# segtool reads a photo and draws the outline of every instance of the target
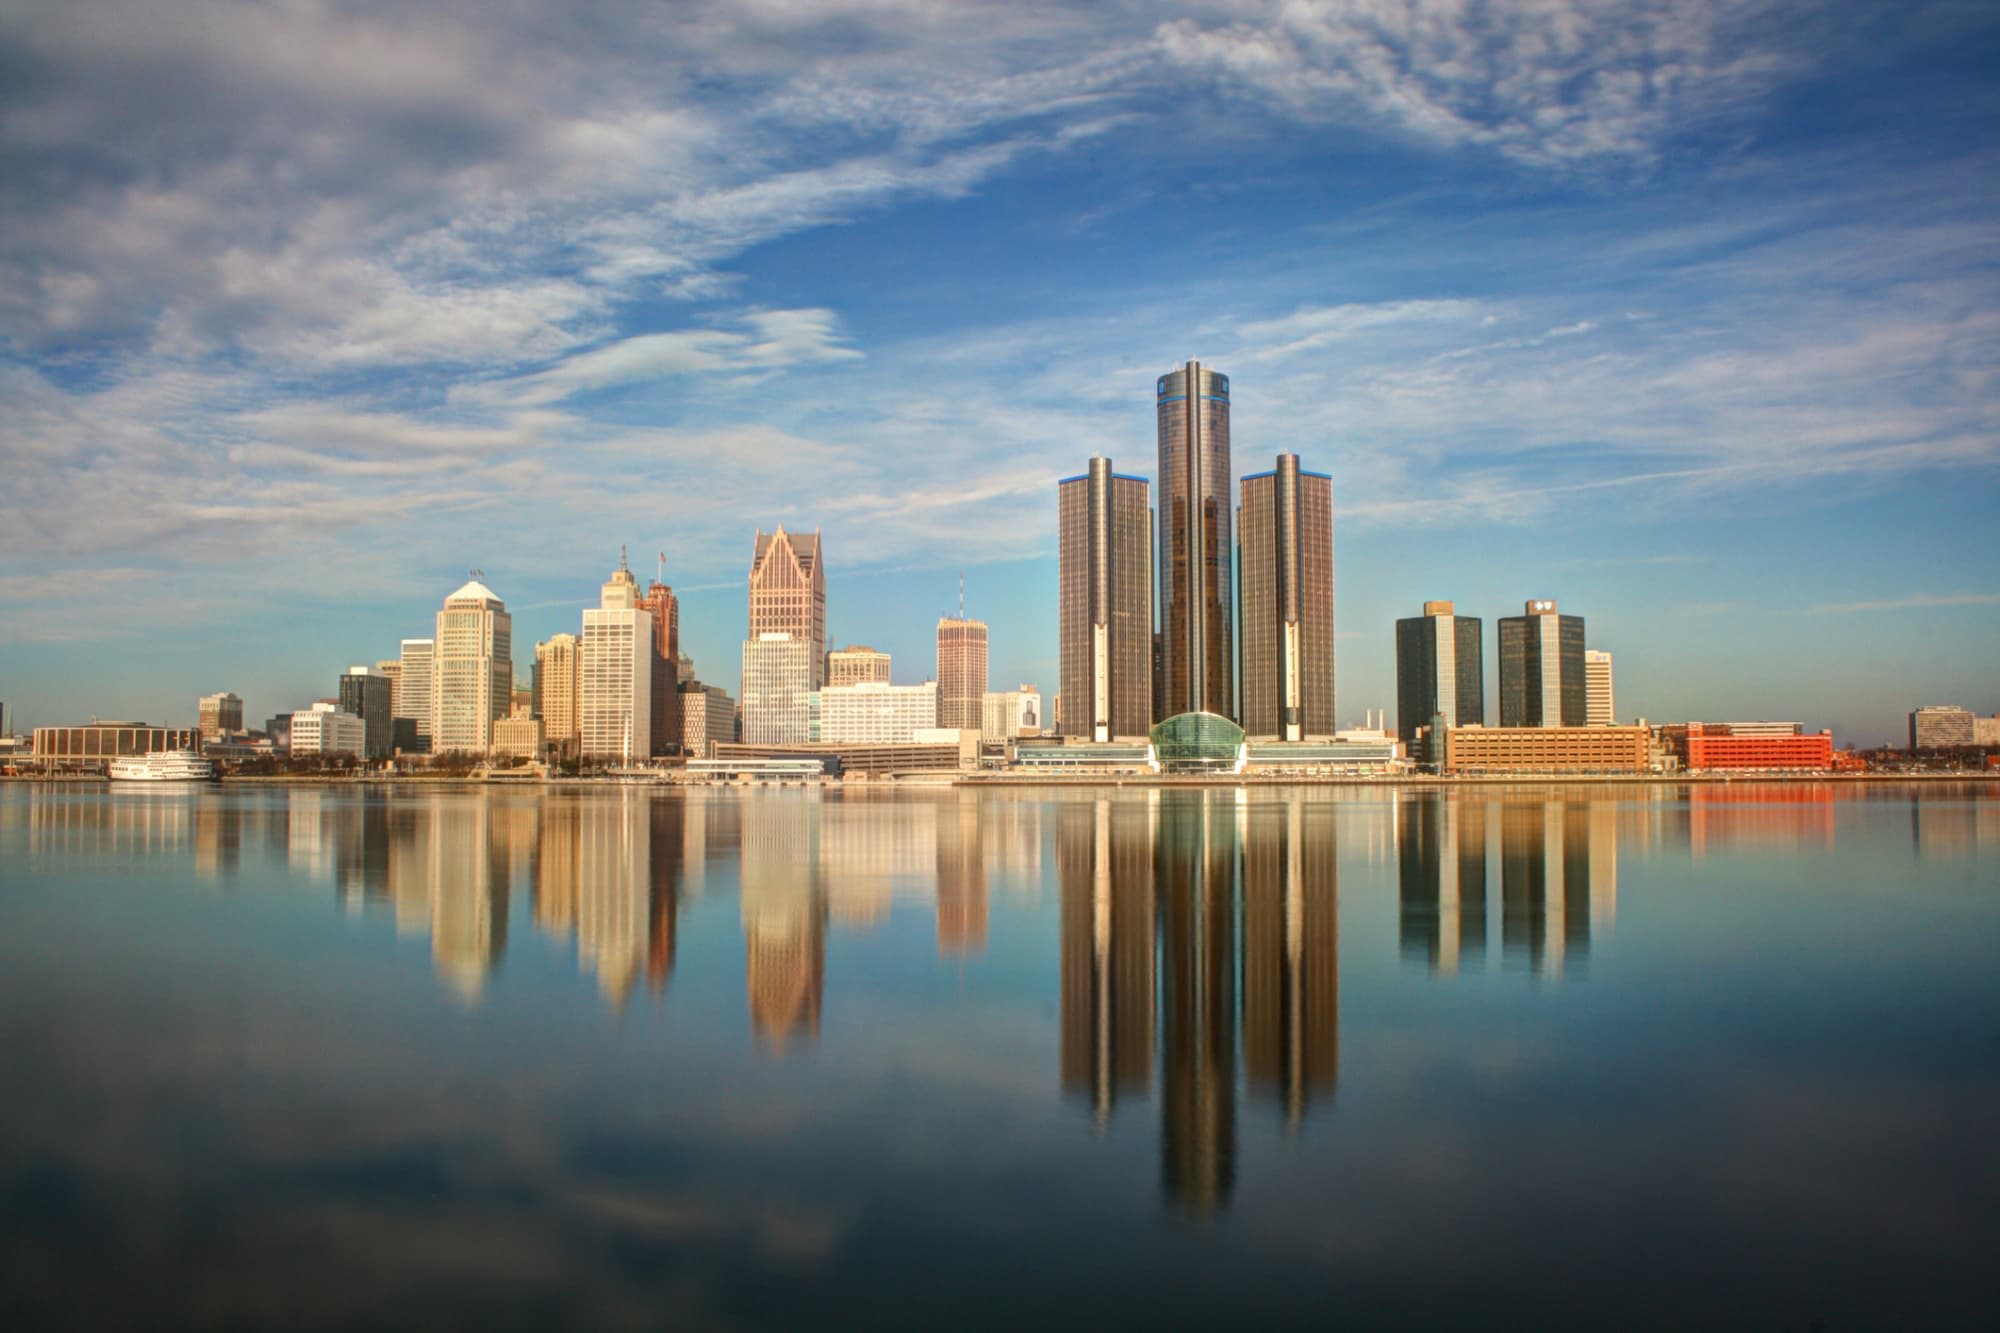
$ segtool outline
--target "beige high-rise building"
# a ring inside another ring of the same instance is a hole
[[[536,645],[536,674],[545,745],[560,753],[574,753],[580,740],[581,643],[577,635],[559,633]]]
[[[652,753],[652,670],[654,663],[654,621],[652,613],[641,606],[637,583],[623,562],[601,589],[600,608],[584,611],[580,679],[578,694],[580,752],[586,760],[623,764],[645,761]]]
[[[803,744],[809,740],[810,697],[814,688],[813,662],[820,659],[812,644],[787,633],[767,631],[743,643],[741,696],[743,743],[761,745]]]
[[[215,740],[229,734],[240,733],[243,729],[243,700],[231,692],[226,691],[201,697],[198,706],[198,727],[204,741]]]
[[[1088,473],[1059,481],[1059,726],[1063,735],[1098,741],[1147,735],[1153,722],[1153,616],[1152,514],[1149,508],[1149,484],[1144,478],[1115,474],[1109,458],[1091,458]]]
[[[891,655],[865,645],[850,645],[844,648],[831,651],[828,655],[825,684],[829,687],[837,687],[872,683],[891,684]]]
[[[433,738],[436,704],[435,639],[403,639],[400,646],[401,655],[396,690],[392,700],[392,716],[412,721],[419,751],[430,748]]]
[[[1280,454],[1272,471],[1241,478],[1239,524],[1242,615],[1242,724],[1247,734],[1297,742],[1309,736],[1330,736],[1335,732],[1334,585],[1332,483],[1328,475],[1301,470],[1296,454]]]
[[[758,531],[749,579],[749,640],[755,641],[765,634],[784,633],[810,646],[813,657],[809,689],[817,689],[825,683],[826,659],[825,604],[826,600],[822,545],[819,534],[790,534],[780,524],[772,535]]]
[[[978,731],[982,724],[983,701],[988,685],[988,627],[984,622],[960,617],[942,617],[937,624],[937,727]]]
[[[1586,650],[1584,654],[1586,685],[1586,724],[1590,726],[1615,726],[1615,713],[1613,691],[1613,656],[1609,651]]]
[[[435,622],[436,713],[433,721],[432,748],[434,753],[463,752],[486,754],[492,746],[492,723],[505,714],[510,703],[513,677],[511,654],[511,620],[501,599],[475,577],[447,598]]]

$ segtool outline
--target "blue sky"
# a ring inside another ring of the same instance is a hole
[[[1550,595],[1617,656],[1621,715],[1799,718],[1863,742],[1891,738],[1921,702],[2000,710],[2000,559],[1991,530],[2000,488],[2000,16],[1981,4],[1336,3],[1076,4],[767,0],[666,4],[21,2],[0,20],[0,698],[24,725],[110,714],[191,721],[198,693],[234,688],[257,718],[329,692],[340,668],[393,654],[475,565],[510,605],[521,645],[575,626],[625,543],[643,576],[663,550],[699,671],[733,686],[752,533],[778,522],[825,531],[831,637],[888,648],[900,680],[929,674],[933,626],[966,571],[969,609],[993,624],[993,683],[1054,685],[1054,482],[1095,453],[1152,474],[1152,378],[1191,356],[1231,374],[1238,473],[1291,449],[1336,480],[1340,715],[1393,705],[1393,620],[1437,596],[1490,619]]]

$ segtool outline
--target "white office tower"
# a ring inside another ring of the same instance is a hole
[[[400,667],[392,710],[394,718],[405,718],[412,721],[419,749],[428,747],[433,738],[436,705],[435,640],[430,638],[401,640]]]
[[[432,740],[432,753],[466,752],[483,755],[491,751],[493,722],[507,713],[512,691],[511,620],[501,599],[474,577],[448,598],[436,621],[435,652],[436,701]]]
[[[582,757],[590,761],[625,764],[645,761],[651,754],[652,641],[653,625],[651,613],[640,605],[637,583],[624,563],[602,587],[600,608],[583,612],[582,660],[579,702]]]
[[[1615,726],[1615,713],[1613,693],[1613,656],[1609,651],[1587,650],[1584,655],[1586,680],[1586,717],[1588,726]]]
[[[742,739],[745,744],[768,745],[800,744],[809,741],[810,697],[813,691],[815,647],[812,642],[785,632],[762,632],[742,645]]]

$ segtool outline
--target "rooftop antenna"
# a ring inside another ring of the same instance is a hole
[[[485,576],[483,569],[477,568],[473,568],[468,571],[471,579],[475,581],[483,581]]]
[[[628,572],[627,546],[621,542],[620,555],[620,570]]]
[[[664,585],[664,566],[665,556],[663,551],[658,553],[656,582]]]
[[[964,620],[964,574],[962,570],[959,575],[958,618]]]

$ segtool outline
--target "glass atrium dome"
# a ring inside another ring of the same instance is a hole
[[[1168,718],[1153,727],[1150,736],[1158,763],[1165,773],[1233,772],[1239,769],[1244,753],[1244,731],[1228,718],[1207,712],[1188,712]]]

